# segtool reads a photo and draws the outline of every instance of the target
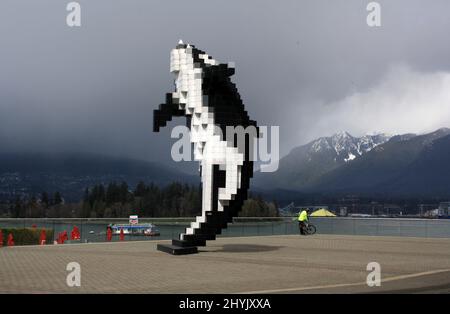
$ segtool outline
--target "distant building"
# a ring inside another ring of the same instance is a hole
[[[280,216],[290,216],[298,214],[301,211],[305,209],[311,212],[315,211],[319,209],[324,209],[329,210],[329,207],[327,206],[304,205],[302,206],[295,206],[293,202],[288,205],[282,208],[278,209]]]
[[[297,212],[299,212],[305,209],[312,212],[320,209],[324,209],[329,210],[329,208],[328,206],[324,206],[320,205],[321,206],[308,205],[305,205],[301,206],[296,206],[295,208]]]
[[[402,207],[395,204],[384,204],[383,209],[384,214],[389,216],[393,216],[402,215],[403,210]]]
[[[429,210],[424,213],[424,216],[427,217],[438,217],[439,215],[439,209],[435,209],[433,210]]]
[[[339,210],[340,216],[344,217],[348,215],[348,211],[347,207],[340,207]]]
[[[418,208],[420,216],[427,216],[427,212],[429,214],[432,210],[436,209],[437,205],[438,204],[418,204]]]
[[[439,216],[450,216],[450,202],[441,202],[439,205],[438,210]]]

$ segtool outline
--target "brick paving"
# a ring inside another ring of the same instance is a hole
[[[423,291],[450,292],[450,239],[321,235],[306,237],[287,235],[232,238],[222,238],[208,242],[207,247],[200,248],[201,252],[193,255],[173,256],[156,250],[156,243],[166,243],[170,241],[151,241],[54,245],[0,248],[0,293],[190,293],[301,292],[377,292],[390,291],[419,292]],[[368,272],[365,267],[372,261],[380,263],[383,279],[391,278],[379,288],[369,288],[364,284]],[[68,287],[66,283],[68,262],[78,262],[81,266],[81,287]]]

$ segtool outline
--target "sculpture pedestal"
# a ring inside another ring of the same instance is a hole
[[[196,246],[190,246],[184,247],[178,246],[171,244],[158,244],[157,246],[157,250],[168,253],[174,255],[180,255],[193,254],[198,253],[198,250]]]

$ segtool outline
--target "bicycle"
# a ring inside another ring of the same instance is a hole
[[[305,235],[312,235],[316,233],[317,229],[314,225],[306,221],[305,226],[299,228],[303,228],[304,234]]]

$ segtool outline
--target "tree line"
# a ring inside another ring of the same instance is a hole
[[[142,217],[192,217],[201,214],[201,185],[191,185],[175,182],[163,187],[150,183],[139,182],[134,189],[130,188],[126,182],[112,182],[106,185],[100,184],[85,189],[83,199],[77,203],[65,203],[62,195],[58,191],[51,195],[43,191],[38,197],[34,196],[30,198],[17,198],[14,204],[10,205],[8,209],[3,209],[5,216],[20,218],[57,217],[110,218],[127,217],[132,214],[136,214]],[[278,216],[277,206],[275,202],[266,202],[259,196],[251,196],[245,203],[239,216],[264,216],[269,217]]]
[[[48,216],[53,217],[57,217],[60,209],[64,202],[62,195],[58,192],[56,192],[51,196],[46,192],[42,192],[39,197],[33,196],[29,198],[23,197],[17,197],[14,202],[9,209],[9,216],[16,218],[33,218],[46,217]]]

